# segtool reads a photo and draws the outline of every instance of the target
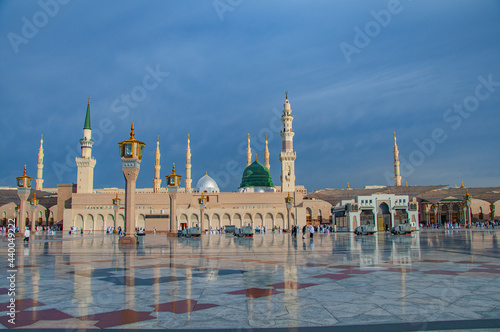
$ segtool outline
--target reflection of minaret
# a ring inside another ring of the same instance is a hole
[[[252,162],[252,154],[250,144],[250,134],[248,134],[248,143],[246,157],[247,155],[247,166],[246,164],[247,168]]]
[[[155,155],[155,164],[154,168],[155,176],[153,180],[154,188],[154,193],[159,193],[160,191],[161,186],[160,169],[161,169],[160,162],[160,155],[161,157],[159,146],[159,136],[157,136],[157,143]]]
[[[43,149],[43,134],[41,135],[40,146],[38,156],[37,172],[36,185],[36,190],[42,190],[44,181],[43,178],[43,156],[44,158]]]
[[[187,144],[186,155],[186,169],[185,188],[185,192],[192,192],[192,186],[191,188],[192,183],[191,174],[191,158],[190,139],[190,135],[188,134]]]
[[[286,95],[286,100],[284,106],[283,114],[281,118],[283,126],[281,133],[282,141],[282,151],[280,154],[279,158],[281,162],[281,192],[295,192],[295,179],[294,162],[296,158],[296,152],[293,151],[293,139],[294,133],[292,127],[293,117],[291,114],[292,111],[289,102],[287,92]]]
[[[89,96],[85,121],[83,131],[83,137],[80,141],[81,147],[81,158],[76,158],[75,160],[78,168],[77,175],[77,193],[93,193],[93,173],[96,161],[92,156],[92,146],[94,143],[91,138],[90,113],[90,98]]]
[[[396,135],[394,131],[394,151],[393,149],[394,157],[394,178],[395,186],[401,186],[400,166],[399,157],[399,152],[396,140]]]
[[[268,144],[267,133],[266,136],[265,145],[265,149],[264,156],[265,162],[264,166],[268,168],[268,170],[270,170],[269,157],[269,153]]]

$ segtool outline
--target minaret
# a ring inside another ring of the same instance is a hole
[[[250,143],[250,135],[248,132],[248,143],[246,157],[247,155],[247,166],[246,164],[247,168],[250,164],[251,166],[252,160],[251,162],[252,158],[252,155]]]
[[[395,186],[401,186],[401,180],[400,169],[399,152],[396,140],[396,135],[394,131],[394,151],[393,149],[394,157],[394,178]]]
[[[284,106],[283,114],[281,118],[283,128],[280,134],[282,138],[282,151],[279,157],[281,164],[281,192],[295,192],[295,177],[294,162],[296,158],[296,152],[293,151],[293,139],[294,133],[292,128],[293,116],[291,115],[292,111],[288,98],[288,94],[286,91],[286,98]]]
[[[268,143],[267,135],[266,133],[265,148],[264,155],[264,159],[265,163],[264,166],[270,170],[269,158],[269,154]]]
[[[36,190],[42,190],[43,188],[43,181],[44,183],[43,176],[43,159],[44,155],[43,150],[43,134],[41,135],[40,146],[38,156],[37,172],[36,185]]]
[[[161,167],[160,164],[160,155],[161,157],[159,146],[159,134],[157,137],[157,142],[155,156],[155,164],[154,169],[155,175],[153,181],[154,186],[153,190],[155,194],[160,192],[161,183],[160,172]]]
[[[186,169],[185,188],[185,192],[192,192],[192,186],[191,188],[192,183],[191,174],[191,158],[190,139],[190,135],[188,134],[187,144],[186,155]]]
[[[89,96],[83,131],[83,137],[80,141],[81,147],[81,158],[75,158],[76,163],[78,168],[77,175],[77,193],[93,193],[93,174],[96,161],[92,156],[92,146],[94,143],[91,138],[90,111],[90,98]]]

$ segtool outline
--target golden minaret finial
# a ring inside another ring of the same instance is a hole
[[[26,165],[24,165],[23,175],[26,175]]]
[[[117,201],[119,197],[118,196],[118,192],[116,192],[116,199]]]
[[[88,104],[90,104],[90,98],[92,97],[88,96]]]
[[[33,200],[36,200],[36,193],[34,190],[34,193]]]
[[[405,184],[407,188],[408,186],[408,184],[406,180]]]
[[[134,130],[134,123],[132,122],[131,126],[131,130],[130,135],[132,139],[135,135]]]
[[[460,188],[464,188],[464,185],[462,180]]]
[[[175,163],[173,163],[172,173],[175,174]]]
[[[257,152],[255,156],[255,161],[258,161],[257,154]]]
[[[348,181],[346,189],[351,189],[350,184],[349,186],[349,182]]]
[[[288,91],[285,92],[286,96],[286,100],[288,100]]]
[[[390,188],[388,188],[388,194],[391,194]]]

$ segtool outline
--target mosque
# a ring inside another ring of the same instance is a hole
[[[191,170],[191,151],[189,134],[187,141],[184,186],[176,188],[175,198],[166,188],[161,186],[159,138],[156,146],[153,188],[136,189],[135,202],[135,227],[144,229],[148,232],[165,232],[169,230],[170,218],[174,218],[177,230],[200,224],[203,219],[204,229],[216,229],[228,225],[261,227],[287,229],[289,225],[306,224],[306,211],[312,211],[323,217],[315,222],[329,223],[331,204],[321,200],[304,200],[305,188],[295,184],[295,165],[296,153],[293,149],[294,132],[292,128],[293,119],[291,106],[287,94],[283,109],[281,139],[282,137],[282,150],[279,156],[281,167],[280,186],[275,186],[270,173],[269,152],[267,141],[264,153],[264,165],[252,156],[249,135],[247,153],[247,166],[242,175],[242,180],[237,192],[221,192],[216,181],[206,174],[197,181],[196,186],[192,187]],[[89,98],[80,145],[82,155],[75,160],[77,167],[77,184],[58,184],[56,203],[48,209],[54,223],[62,223],[64,231],[73,227],[85,230],[103,231],[109,227],[124,227],[125,217],[123,206],[125,191],[117,188],[97,189],[93,185],[94,169],[97,161],[92,156],[93,147]],[[43,141],[41,141],[37,177],[36,194],[43,206],[43,198],[55,196],[42,188],[43,152]],[[42,205],[32,219],[33,211],[26,211],[27,223],[34,219],[40,223],[43,219]],[[198,200],[203,196],[207,198],[207,203],[201,208]],[[13,213],[14,201],[4,215]],[[285,200],[288,196],[293,203],[287,206]],[[171,175],[178,176],[174,164]],[[172,199],[176,201],[172,207]]]
[[[177,230],[202,224],[205,230],[215,229],[230,225],[288,229],[291,225],[318,224],[336,225],[339,230],[352,231],[359,225],[373,223],[380,231],[404,222],[410,222],[415,230],[422,224],[443,224],[451,222],[464,223],[468,221],[477,222],[495,218],[495,207],[500,198],[500,188],[464,188],[451,188],[447,185],[429,186],[402,186],[398,147],[394,133],[394,186],[368,186],[362,189],[325,189],[307,194],[304,186],[296,185],[295,170],[296,153],[293,148],[293,119],[291,106],[286,93],[281,119],[282,150],[279,156],[281,167],[280,186],[275,185],[270,173],[269,151],[266,137],[264,164],[252,157],[249,135],[246,157],[246,166],[237,192],[221,192],[216,181],[207,174],[201,177],[193,188],[191,176],[191,151],[189,134],[187,139],[184,187],[178,181],[174,187],[169,185],[162,187],[159,138],[156,145],[153,187],[135,189],[135,227],[144,229],[148,232],[169,232],[171,220]],[[88,231],[103,231],[110,227],[124,227],[125,221],[124,202],[125,190],[116,188],[95,189],[93,181],[96,160],[92,155],[93,146],[89,98],[84,124],[81,144],[81,156],[76,158],[77,184],[58,184],[57,188],[43,189],[43,135],[40,141],[35,190],[31,190],[28,200],[30,204],[21,204],[15,188],[0,188],[0,209],[2,226],[10,219],[24,217],[28,226],[33,220],[36,225],[60,225],[66,231],[74,227]],[[174,166],[167,178],[177,180],[181,178]],[[464,209],[467,196],[470,201],[468,210]],[[21,178],[31,181],[25,172]],[[199,204],[202,197],[206,200],[206,204]],[[19,211],[21,205],[25,205],[25,211]],[[134,134],[132,126],[131,140]]]

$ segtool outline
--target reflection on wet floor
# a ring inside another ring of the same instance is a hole
[[[169,238],[162,234],[147,234],[144,245],[124,247],[119,246],[115,235],[77,235],[35,236],[28,246],[18,242],[16,247],[17,327],[34,328],[54,327],[109,328],[234,328],[330,326],[361,324],[470,320],[480,327],[491,319],[500,318],[500,251],[496,232],[463,230],[449,231],[424,230],[410,235],[395,236],[388,233],[379,233],[369,236],[359,236],[349,233],[315,234],[314,239],[275,233],[257,234],[252,238],[236,238],[228,234],[204,235],[200,238]],[[6,281],[0,288],[0,323],[9,328],[6,306],[10,300]],[[0,248],[6,252],[7,243],[3,237]],[[6,280],[8,270],[3,268],[0,278]]]

